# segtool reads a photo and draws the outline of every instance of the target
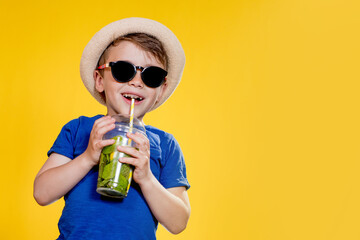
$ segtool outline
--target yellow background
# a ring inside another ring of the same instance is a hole
[[[306,239],[327,240],[360,239],[360,154],[359,75],[360,37],[360,2],[355,0],[268,0],[212,1],[208,0],[160,1],[0,1],[1,47],[0,128],[1,164],[0,233],[1,239],[55,239],[58,235],[57,224],[63,205],[63,199],[46,207],[37,206],[31,194],[34,177],[46,159],[46,153],[65,123],[81,115],[91,116],[100,113],[105,113],[105,109],[93,99],[83,86],[79,76],[79,63],[83,48],[94,34],[103,26],[118,19],[134,16],[150,18],[161,22],[173,30],[183,44],[187,60],[182,82],[168,102],[145,118],[145,122],[172,133],[180,143],[186,158],[189,180],[192,186],[188,193],[191,199],[192,213],[186,232],[173,236],[160,226],[157,235],[159,239],[234,239],[257,240],[301,240]]]

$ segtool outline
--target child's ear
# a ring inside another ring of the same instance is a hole
[[[161,85],[160,93],[157,98],[157,102],[156,100],[157,103],[159,98],[160,99],[162,97],[166,90],[168,86],[167,82],[165,82],[165,83]]]
[[[95,88],[99,93],[100,91],[100,93],[104,91],[103,81],[103,77],[102,76],[98,70],[95,70],[93,74],[93,76],[95,83]]]

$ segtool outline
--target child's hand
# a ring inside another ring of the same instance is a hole
[[[113,144],[116,141],[113,139],[103,140],[103,135],[109,131],[115,128],[115,119],[109,116],[105,116],[101,118],[96,120],[91,131],[88,146],[85,152],[84,153],[88,156],[86,156],[93,165],[97,165],[99,162],[100,155],[103,147]]]
[[[118,146],[118,151],[128,154],[133,157],[123,157],[118,160],[123,163],[127,163],[133,165],[135,168],[133,173],[133,177],[134,181],[141,185],[141,183],[146,182],[152,175],[150,168],[150,146],[149,141],[147,137],[139,133],[127,133],[127,136],[134,141],[137,145],[138,150],[132,147],[126,146]]]

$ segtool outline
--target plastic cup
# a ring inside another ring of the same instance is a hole
[[[129,138],[125,135],[130,131],[134,133],[138,132],[145,135],[145,128],[141,121],[136,118],[133,119],[133,125],[132,130],[129,125],[130,117],[123,115],[115,115],[111,116],[116,120],[114,129],[108,132],[104,135],[103,139],[115,139],[115,143],[111,145],[104,147],[100,156],[98,180],[96,190],[99,194],[110,197],[117,198],[124,198],[127,196],[132,180],[133,166],[131,165],[119,162],[119,158],[128,156],[128,155],[117,150],[117,146],[128,146],[130,142],[130,146],[136,148],[136,144],[134,141],[129,141]]]

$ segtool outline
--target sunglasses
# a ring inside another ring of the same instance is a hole
[[[112,77],[113,76],[115,80],[119,82],[124,83],[131,81],[135,77],[137,70],[141,70],[141,78],[145,85],[151,88],[156,88],[160,86],[166,81],[167,71],[159,67],[154,66],[150,66],[145,68],[140,66],[136,66],[131,63],[124,61],[117,61],[115,62],[110,62],[100,66],[96,68],[99,70],[104,69],[111,66]]]

